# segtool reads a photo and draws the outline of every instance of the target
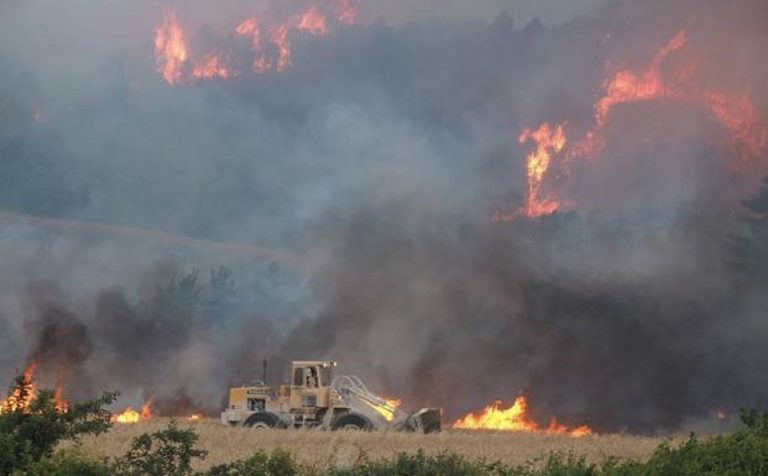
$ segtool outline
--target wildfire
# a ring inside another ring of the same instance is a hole
[[[240,22],[234,29],[235,35],[249,38],[253,56],[252,69],[254,73],[261,74],[269,71],[284,72],[293,65],[293,54],[290,35],[295,31],[303,31],[315,36],[322,36],[330,33],[332,25],[350,25],[356,23],[360,0],[324,0],[327,4],[321,8],[319,0],[302,12],[291,16],[279,22],[253,17]],[[162,25],[158,28],[155,38],[155,51],[157,70],[168,84],[176,85],[193,80],[225,79],[238,76],[238,72],[225,63],[222,55],[209,52],[202,54],[194,54],[189,50],[184,32],[179,22],[175,11],[170,10],[165,13]]]
[[[37,364],[33,362],[27,367],[22,375],[22,385],[15,387],[5,400],[0,400],[0,414],[10,413],[18,411],[26,412],[37,396],[37,389],[34,380],[34,376],[37,369]]]
[[[14,388],[6,399],[0,400],[0,414],[10,413],[18,411],[24,412],[28,412],[30,407],[39,394],[37,385],[34,379],[37,369],[37,363],[31,362],[22,374],[22,385]],[[63,398],[63,386],[59,382],[54,389],[54,407],[57,412],[62,413],[66,413],[69,409],[69,403]]]
[[[152,413],[151,408],[152,398],[142,406],[141,411],[137,411],[130,407],[126,408],[123,412],[113,415],[112,420],[117,423],[124,424],[134,424],[144,420],[148,420],[152,418]]]
[[[205,79],[220,78],[225,79],[230,77],[229,69],[223,65],[219,57],[210,53],[204,57],[202,61],[196,64],[193,69],[192,76],[199,79]]]
[[[252,49],[254,53],[253,71],[258,74],[268,71],[273,66],[264,50],[262,42],[262,31],[256,18],[251,18],[244,21],[236,27],[235,31],[237,35],[250,37]]]
[[[592,434],[592,430],[587,426],[581,426],[573,429],[559,423],[553,418],[547,427],[543,428],[528,416],[528,402],[523,396],[517,398],[512,406],[506,409],[502,408],[502,401],[497,401],[487,407],[481,412],[477,414],[470,413],[463,418],[456,421],[452,427],[457,429],[515,431],[524,432],[543,432],[549,434],[559,434],[580,437]]]
[[[743,145],[743,155],[747,158],[758,156],[764,144],[765,129],[758,128],[759,117],[750,95],[746,90],[736,94],[703,88],[694,80],[698,65],[698,60],[688,57],[683,58],[670,66],[666,72],[662,69],[674,54],[689,46],[689,38],[686,31],[682,30],[675,35],[655,56],[649,68],[645,71],[638,73],[627,70],[615,71],[603,85],[604,95],[595,104],[596,118],[596,126],[581,143],[580,153],[597,153],[600,149],[602,129],[607,123],[611,112],[615,106],[622,104],[652,101],[672,101],[699,105],[706,109],[730,134],[734,143]],[[577,151],[574,156],[580,155]]]
[[[523,145],[529,142],[534,142],[537,148],[527,157],[526,164],[528,183],[528,188],[525,207],[528,217],[538,217],[554,213],[561,207],[560,203],[551,195],[542,197],[542,182],[551,165],[555,155],[560,153],[566,145],[566,138],[563,124],[553,128],[547,123],[543,123],[537,130],[524,129],[519,138],[519,143]]]
[[[62,413],[67,413],[69,410],[69,403],[63,397],[63,387],[61,383],[56,385],[54,392],[54,405],[57,412]]]
[[[661,68],[665,61],[670,55],[684,47],[688,41],[688,37],[686,31],[680,31],[656,55],[649,70],[640,74],[625,70],[619,71],[604,83],[605,96],[600,99],[595,106],[596,112],[596,122],[599,127],[606,125],[608,115],[615,105],[625,103],[661,99],[674,98],[676,93],[675,89],[665,81],[662,75]]]
[[[735,148],[743,160],[759,157],[762,151],[768,144],[768,128],[761,126],[757,110],[748,91],[736,94],[703,87],[695,77],[700,62],[689,49],[690,40],[686,31],[682,30],[675,34],[654,56],[647,69],[639,71],[615,68],[609,63],[607,77],[602,86],[602,94],[595,104],[595,125],[581,139],[568,144],[564,130],[565,123],[555,127],[546,122],[536,129],[525,128],[518,139],[522,146],[530,142],[535,144],[535,150],[526,157],[526,165],[528,186],[523,212],[530,217],[539,217],[551,214],[563,208],[563,199],[552,193],[542,194],[542,183],[551,172],[553,162],[560,159],[562,166],[558,169],[567,175],[569,161],[578,159],[591,161],[599,157],[605,145],[605,128],[613,111],[618,105],[653,101],[686,103],[703,108],[728,131]],[[510,221],[515,219],[517,214],[507,214],[495,212],[492,221]]]
[[[274,30],[271,37],[272,43],[277,47],[279,56],[278,57],[276,69],[279,72],[283,72],[289,68],[292,64],[292,54],[291,45],[288,39],[290,24],[285,22]]]
[[[300,16],[297,24],[297,28],[315,35],[323,35],[329,32],[326,17],[318,11],[317,7],[313,5]]]
[[[174,10],[169,10],[165,13],[162,26],[156,31],[155,42],[155,49],[157,69],[165,81],[169,84],[177,84],[181,82],[183,78],[183,67],[188,58],[187,48],[184,33],[178,21],[176,14]]]
[[[187,419],[190,422],[199,422],[203,420],[204,416],[196,413],[189,416]]]

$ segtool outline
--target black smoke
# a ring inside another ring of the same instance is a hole
[[[126,402],[136,405],[153,396],[163,414],[219,410],[227,386],[261,378],[261,360],[271,360],[271,380],[276,384],[290,359],[333,358],[381,392],[404,398],[410,406],[439,405],[450,419],[499,399],[527,395],[536,419],[590,424],[600,431],[665,431],[717,410],[764,406],[768,392],[764,379],[764,283],[742,271],[738,244],[755,216],[739,202],[755,193],[766,162],[740,163],[726,131],[705,108],[665,101],[618,107],[606,129],[606,146],[597,163],[574,163],[566,190],[575,207],[552,216],[495,224],[493,212],[519,209],[526,193],[525,153],[517,140],[521,128],[568,121],[570,131],[590,129],[607,62],[642,69],[674,33],[686,27],[691,42],[707,54],[696,80],[734,91],[749,89],[759,113],[766,109],[763,19],[768,12],[762,2],[598,2],[579,16],[529,21],[530,10],[502,12],[489,21],[428,13],[430,2],[413,2],[390,22],[393,7],[364,6],[358,25],[339,26],[322,39],[299,33],[293,37],[293,68],[257,75],[245,70],[234,79],[168,86],[155,71],[151,39],[167,5],[137,1],[128,6],[41,1],[0,3],[0,257],[0,373],[5,381],[32,359],[50,380],[63,379],[70,398],[84,398],[105,389],[121,389]],[[193,45],[231,50],[236,65],[250,64],[248,42],[230,31],[255,8],[237,0],[215,7],[200,1],[176,7]]]

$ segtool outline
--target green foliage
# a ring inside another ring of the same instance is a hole
[[[483,461],[470,462],[460,456],[452,454],[441,454],[437,456],[428,456],[421,450],[413,455],[401,454],[393,461],[364,462],[356,467],[348,470],[333,470],[328,471],[328,476],[471,476],[502,475],[506,474],[506,468],[499,464],[488,464]]]
[[[207,455],[207,451],[195,448],[199,436],[192,430],[179,428],[172,422],[167,429],[151,434],[144,434],[134,439],[130,449],[125,456],[115,461],[113,473],[123,476],[188,476],[193,475],[192,463],[194,459],[204,459]]]
[[[26,470],[14,473],[14,476],[30,475],[39,476],[110,476],[109,468],[106,462],[94,459],[83,455],[75,451],[59,451],[49,458],[44,459],[39,462],[31,464]]]
[[[263,452],[259,452],[255,454],[249,459],[226,465],[217,466],[208,471],[204,476],[296,476],[303,473],[291,454],[283,450],[278,449],[270,455]]]
[[[597,464],[572,454],[554,454],[524,466],[511,467],[498,462],[490,463],[484,460],[468,460],[456,454],[427,455],[422,451],[412,454],[401,454],[393,460],[364,461],[352,468],[319,470],[302,466],[287,451],[277,450],[272,453],[258,452],[248,459],[214,467],[203,473],[195,473],[192,467],[194,460],[203,460],[208,452],[196,448],[198,438],[193,430],[182,430],[172,423],[167,429],[153,434],[145,434],[135,438],[127,455],[110,462],[89,459],[76,452],[45,453],[38,461],[31,461],[6,474],[17,476],[37,475],[42,476],[190,476],[717,476],[768,475],[768,413],[745,411],[741,414],[744,427],[732,433],[700,441],[693,435],[681,445],[661,444],[647,462],[621,461],[612,458]],[[26,440],[26,451],[36,451],[32,440]]]
[[[53,391],[41,390],[27,409],[19,409],[0,415],[0,475],[5,476],[30,466],[52,455],[53,451],[61,440],[77,440],[80,436],[88,434],[98,435],[111,428],[110,413],[103,408],[116,401],[117,393],[107,393],[98,399],[72,405],[67,413],[62,413],[57,410]],[[23,376],[17,378],[9,393],[16,391],[25,396],[28,389],[28,383]]]

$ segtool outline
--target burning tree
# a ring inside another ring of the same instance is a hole
[[[61,440],[72,439],[77,440],[81,435],[105,433],[111,426],[111,413],[104,408],[113,403],[117,397],[117,393],[105,393],[100,398],[69,406],[67,411],[62,411],[56,400],[56,390],[35,390],[30,376],[26,373],[16,378],[3,404],[3,410],[0,414],[0,475],[12,474],[50,455]]]

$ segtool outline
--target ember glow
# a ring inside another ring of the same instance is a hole
[[[558,434],[579,437],[592,434],[592,430],[587,426],[572,428],[560,424],[553,418],[547,427],[542,427],[528,416],[528,402],[523,396],[517,398],[512,406],[508,408],[503,408],[503,402],[497,401],[487,407],[481,412],[474,414],[469,414],[453,423],[453,428],[471,430],[488,430],[530,432],[543,432],[549,434]]]

